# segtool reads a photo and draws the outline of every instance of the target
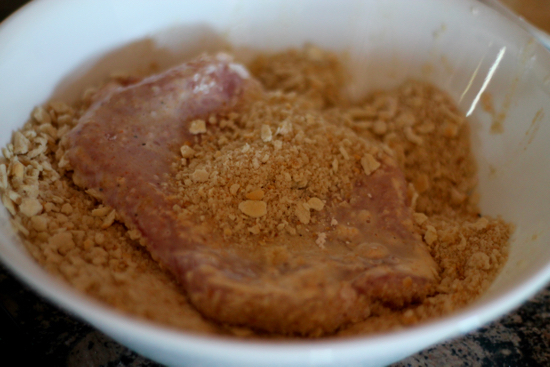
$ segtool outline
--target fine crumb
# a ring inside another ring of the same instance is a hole
[[[351,191],[351,183],[341,179],[356,174],[376,174],[385,155],[394,157],[409,184],[409,197],[413,214],[410,226],[419,238],[423,239],[440,270],[437,291],[422,302],[399,309],[373,303],[370,317],[341,329],[336,335],[360,335],[397,329],[445,315],[472,302],[487,289],[507,260],[511,226],[502,220],[480,215],[475,192],[476,166],[470,149],[469,126],[451,99],[432,85],[410,80],[394,90],[374,92],[358,102],[349,101],[343,92],[345,73],[336,55],[310,45],[303,48],[258,57],[249,64],[250,74],[259,80],[267,91],[265,98],[256,99],[241,111],[192,121],[189,131],[194,137],[194,143],[175,148],[174,176],[169,185],[189,206],[174,209],[179,219],[198,218],[220,232],[229,241],[252,248],[268,245],[271,240],[284,234],[297,239],[308,235],[316,251],[326,251],[327,230],[351,230],[333,217],[328,228],[308,233],[308,227],[327,214],[324,197],[343,198]],[[191,305],[173,277],[156,263],[141,245],[139,230],[121,225],[114,209],[99,203],[93,190],[84,191],[73,183],[65,153],[66,137],[101,89],[93,87],[86,90],[81,101],[71,106],[57,101],[34,108],[29,121],[13,135],[0,160],[0,199],[12,217],[12,224],[30,254],[48,271],[81,291],[127,314],[185,330],[209,334],[223,334],[238,337],[269,337],[249,329],[223,326],[204,319]],[[273,249],[266,261],[277,262],[293,261],[285,247]],[[375,259],[385,252],[383,247],[365,244],[365,255]],[[121,83],[140,79],[118,75],[110,82]],[[372,214],[364,210],[356,215],[367,223]],[[248,71],[239,69],[239,73],[248,77]]]
[[[20,213],[28,217],[32,217],[38,214],[42,211],[43,208],[41,204],[37,199],[31,198],[26,198],[22,199],[21,204],[19,207]]]
[[[241,212],[253,218],[258,218],[266,215],[267,211],[267,207],[266,203],[262,201],[247,200],[240,203],[238,207]]]
[[[325,249],[324,243],[326,242],[327,234],[325,233],[318,233],[318,236],[315,242],[320,248]]]
[[[322,200],[316,197],[314,197],[310,199],[309,200],[307,203],[310,208],[315,210],[318,211],[319,211],[323,210],[324,206],[324,204]]]
[[[377,161],[372,155],[373,154],[366,154],[361,160],[361,164],[365,172],[365,174],[369,175],[374,172],[374,171],[380,167],[380,162]]]
[[[193,121],[190,124],[189,132],[192,134],[196,135],[197,134],[201,134],[206,133],[207,129],[206,128],[206,124],[204,120],[199,120],[201,119]]]
[[[264,142],[270,142],[272,139],[272,133],[271,129],[269,125],[262,125],[261,130],[261,137]]]
[[[190,147],[186,145],[183,145],[180,149],[181,154],[183,158],[191,158],[195,155],[195,151]]]

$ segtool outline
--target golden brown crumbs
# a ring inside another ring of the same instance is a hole
[[[185,217],[210,219],[238,243],[255,245],[259,239],[249,234],[262,234],[274,239],[282,230],[296,235],[296,225],[316,223],[316,213],[322,210],[325,203],[319,198],[328,196],[346,198],[351,191],[353,184],[349,178],[354,176],[360,161],[366,174],[370,174],[380,166],[377,157],[390,149],[382,144],[373,144],[359,137],[350,129],[345,127],[336,114],[327,115],[312,106],[311,101],[294,94],[271,92],[265,98],[254,102],[238,114],[234,113],[216,123],[221,127],[191,147],[184,145],[181,149],[183,159],[176,166],[175,184],[186,209],[180,209],[180,215]]]
[[[204,143],[182,147],[174,182],[191,204],[180,214],[216,219],[226,235],[250,241],[259,234],[274,235],[279,231],[295,233],[295,227],[315,221],[316,213],[324,211],[323,197],[327,192],[344,195],[350,186],[338,177],[350,177],[345,173],[360,166],[366,175],[378,168],[377,155],[380,149],[395,156],[406,176],[414,209],[414,227],[422,236],[439,267],[441,280],[436,293],[422,302],[398,311],[374,304],[371,318],[340,330],[338,335],[352,335],[391,330],[449,313],[471,302],[486,289],[506,262],[511,227],[503,220],[479,216],[476,192],[476,167],[470,149],[468,125],[451,100],[435,87],[417,82],[408,82],[396,90],[374,92],[359,103],[352,103],[342,93],[343,69],[336,56],[309,45],[305,49],[260,56],[250,64],[250,71],[272,92],[238,114],[230,114],[222,119],[195,120],[190,126],[193,134],[202,134]],[[229,333],[242,337],[258,336],[250,330],[224,327],[205,320],[189,303],[171,275],[162,269],[138,244],[139,233],[129,231],[117,221],[117,211],[98,203],[91,191],[84,192],[73,184],[61,142],[86,108],[96,89],[89,89],[77,106],[69,106],[61,102],[52,102],[33,111],[31,120],[15,133],[0,159],[0,199],[12,216],[12,223],[30,254],[51,273],[68,282],[81,291],[126,313],[185,330],[207,333]],[[322,248],[327,235],[319,232],[315,243]],[[366,146],[360,137],[366,137],[379,143]],[[213,134],[209,125],[220,127],[223,133]],[[330,140],[320,131],[330,130]]]
[[[4,205],[14,214],[12,221],[14,227],[22,236],[22,240],[29,253],[51,273],[65,280],[81,291],[126,313],[190,331],[224,333],[223,329],[202,319],[189,304],[170,274],[162,270],[139,245],[123,225],[115,221],[117,213],[112,209],[101,205],[92,197],[74,185],[71,178],[60,166],[64,154],[59,141],[75,124],[86,104],[72,108],[60,103],[53,103],[36,109],[33,113],[33,117],[13,138],[25,143],[26,153],[15,154],[13,142],[4,149],[0,165],[0,191]],[[43,146],[47,147],[41,153],[30,157],[29,153]]]
[[[251,72],[267,89],[285,92],[294,92],[307,98],[316,106],[321,108],[344,104],[348,102],[340,92],[345,79],[344,69],[338,57],[334,54],[320,49],[313,45],[308,45],[301,49],[293,49],[270,55],[259,55],[248,67]]]

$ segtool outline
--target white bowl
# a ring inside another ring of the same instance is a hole
[[[197,336],[128,317],[77,292],[49,275],[31,259],[10,231],[5,210],[0,212],[0,256],[5,265],[39,293],[136,351],[154,360],[170,365],[204,366],[347,365],[376,366],[394,362],[437,342],[472,330],[516,307],[543,286],[550,277],[550,234],[547,229],[550,222],[550,121],[546,108],[550,105],[550,55],[529,34],[494,11],[474,1],[463,0],[309,1],[236,1],[58,0],[32,2],[0,25],[0,144],[4,147],[13,131],[26,121],[32,108],[52,98],[74,100],[84,86],[92,84],[112,70],[140,67],[157,60],[161,67],[171,65],[201,50],[213,50],[225,44],[264,50],[280,49],[312,42],[322,47],[350,53],[350,66],[355,74],[355,92],[360,94],[372,89],[394,87],[409,77],[430,81],[451,94],[471,119],[474,149],[479,165],[481,207],[484,214],[499,215],[518,226],[511,242],[510,260],[488,292],[473,304],[457,313],[398,332],[347,339],[292,342],[245,341],[220,337]],[[477,106],[482,91],[492,94],[497,111],[505,113],[503,134],[490,134],[491,117]]]

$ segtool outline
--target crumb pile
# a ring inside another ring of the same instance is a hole
[[[345,126],[337,114],[326,114],[314,107],[311,101],[296,94],[284,94],[278,91],[269,93],[265,97],[256,101],[239,113],[232,113],[219,121],[213,116],[203,124],[202,137],[194,146],[184,145],[181,149],[182,158],[176,168],[175,180],[178,192],[183,199],[185,209],[181,209],[184,216],[210,220],[227,236],[242,244],[248,242],[254,243],[258,241],[257,234],[273,238],[282,230],[296,236],[296,227],[316,222],[316,214],[324,209],[327,197],[341,201],[350,194],[353,186],[353,177],[359,174],[370,174],[380,166],[379,159],[385,154],[394,154],[385,144],[372,142],[362,138]]]
[[[358,103],[349,101],[342,92],[345,78],[337,56],[312,47],[271,55],[261,55],[249,65],[250,72],[271,92],[239,113],[229,114],[223,118],[196,122],[193,127],[204,143],[182,147],[173,182],[189,205],[184,214],[217,221],[224,234],[244,240],[260,235],[273,236],[280,231],[293,232],[313,221],[325,205],[320,199],[327,194],[344,195],[350,184],[341,179],[360,169],[367,174],[377,168],[379,154],[392,154],[405,174],[414,211],[415,230],[422,235],[440,269],[441,280],[436,293],[422,302],[397,311],[378,305],[371,318],[339,330],[343,336],[390,330],[446,314],[471,302],[487,288],[505,263],[511,227],[502,220],[481,216],[477,207],[476,168],[470,149],[468,125],[449,98],[435,87],[418,82],[408,82],[396,90],[374,92]],[[74,185],[64,157],[63,138],[74,126],[87,107],[95,89],[89,89],[75,106],[52,102],[33,111],[31,120],[13,134],[12,142],[2,149],[3,156],[0,160],[0,192],[2,202],[12,216],[11,222],[30,254],[50,272],[91,296],[129,314],[190,331],[254,336],[252,331],[218,325],[204,319],[191,307],[171,275],[160,268],[141,247],[134,236],[118,220],[116,211],[99,203],[90,195]],[[362,137],[375,142],[367,145]]]

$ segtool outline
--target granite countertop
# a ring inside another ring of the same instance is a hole
[[[40,365],[55,366],[73,366],[151,367],[160,365],[141,356],[114,341],[107,336],[63,311],[37,295],[0,266],[0,354],[4,361],[17,361],[17,365],[28,366]],[[538,294],[519,309],[495,322],[465,336],[434,346],[393,365],[391,367],[419,366],[550,366],[550,287]],[[28,0],[0,1],[0,21]]]
[[[18,361],[18,365],[27,366],[41,365],[74,367],[81,366],[100,367],[154,367],[161,366],[131,351],[90,326],[80,321],[38,296],[0,266],[0,354],[5,360]],[[495,322],[465,336],[434,346],[393,365],[390,367],[470,366],[475,367],[502,366],[550,366],[550,287],[541,292],[519,309]]]

